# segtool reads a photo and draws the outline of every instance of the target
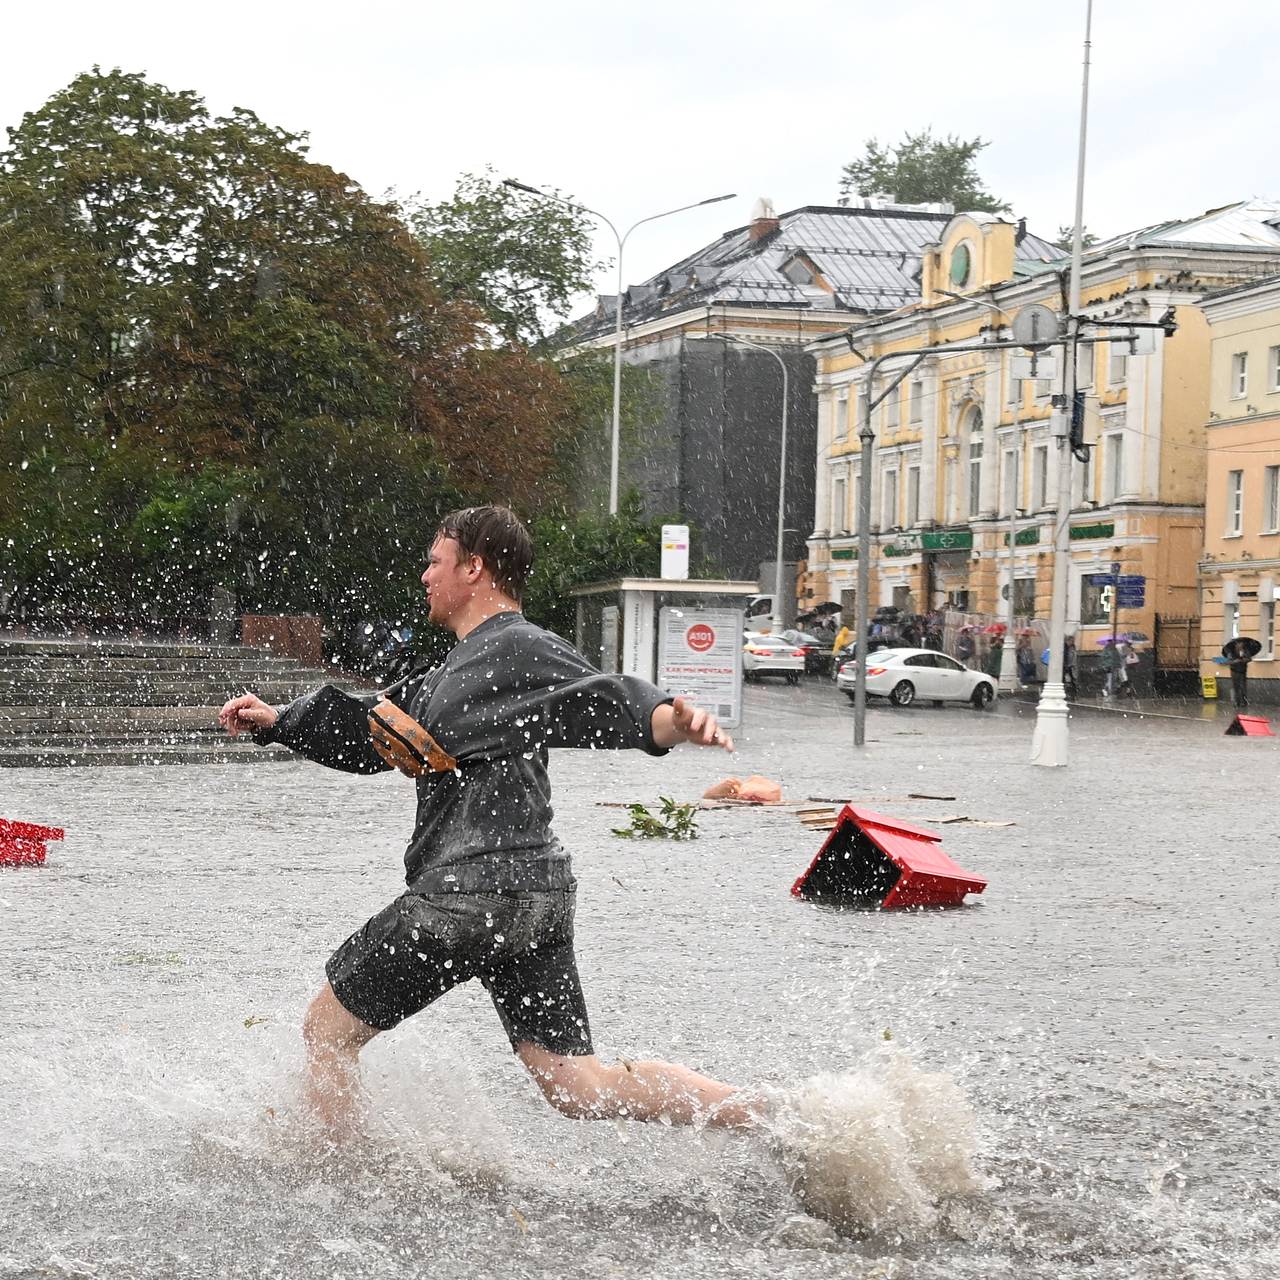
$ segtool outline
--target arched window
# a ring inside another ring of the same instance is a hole
[[[969,501],[968,508],[970,519],[979,514],[981,509],[981,481],[983,450],[983,416],[980,408],[974,405],[969,412],[967,420],[969,483]]]

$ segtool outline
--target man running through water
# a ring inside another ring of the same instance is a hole
[[[526,529],[506,507],[486,506],[454,512],[441,521],[423,577],[431,619],[459,639],[440,667],[412,675],[387,695],[457,760],[456,769],[417,776],[417,819],[405,856],[407,890],[341,945],[326,964],[327,981],[304,1015],[308,1104],[335,1137],[350,1129],[358,1096],[358,1054],[364,1045],[463,982],[478,977],[488,990],[515,1052],[554,1108],[575,1119],[614,1118],[734,1127],[752,1125],[758,1117],[747,1094],[679,1065],[656,1061],[602,1062],[595,1054],[573,949],[574,882],[568,855],[550,830],[549,747],[638,748],[656,756],[681,743],[733,749],[712,715],[635,677],[601,674],[563,639],[528,622],[519,611],[534,552]],[[368,704],[327,686],[278,710],[249,693],[226,702],[218,719],[232,736],[249,731],[259,743],[281,743],[311,759],[349,772],[372,773],[390,768],[372,745],[367,726]]]

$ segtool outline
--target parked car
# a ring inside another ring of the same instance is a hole
[[[805,632],[788,628],[780,633],[780,638],[802,651],[804,655],[804,670],[806,674],[818,674],[827,670],[831,659],[830,643],[824,645],[818,637]]]
[[[868,694],[885,697],[896,706],[908,706],[920,701],[967,701],[977,709],[986,709],[996,697],[996,686],[985,672],[970,670],[946,654],[933,650],[913,648],[882,649],[868,655],[866,686]],[[856,673],[854,661],[844,662],[837,673],[837,686],[853,699]]]
[[[764,634],[747,632],[744,636],[743,665],[744,678],[749,678],[772,674],[784,675],[790,684],[797,684],[805,666],[805,656],[804,651],[780,637]]]

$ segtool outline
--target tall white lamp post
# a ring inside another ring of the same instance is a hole
[[[1069,747],[1068,714],[1064,681],[1064,655],[1070,562],[1071,452],[1069,424],[1076,388],[1078,344],[1080,331],[1083,201],[1088,111],[1088,98],[1093,0],[1087,2],[1079,131],[1075,215],[1068,296],[1067,345],[1064,351],[1063,386],[1065,411],[1058,416],[1058,475],[1054,549],[1054,563],[1048,673],[1039,699],[1031,755],[1032,764],[1045,767],[1062,767],[1068,764]]]
[[[623,337],[623,255],[626,242],[633,231],[642,225],[687,210],[726,201],[735,197],[736,192],[710,198],[642,218],[621,234],[610,219],[595,209],[512,179],[505,179],[503,185],[592,215],[604,223],[613,234],[617,243],[617,291],[615,301],[615,318],[609,513],[615,516],[618,506],[620,435],[621,364]]]

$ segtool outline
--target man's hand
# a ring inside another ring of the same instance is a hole
[[[720,747],[731,752],[734,748],[731,736],[720,728],[715,716],[682,697],[677,697],[672,704],[663,704],[654,710],[652,725],[654,740],[659,746],[668,747],[685,742],[700,746]]]
[[[227,701],[219,713],[219,722],[232,737],[237,737],[240,733],[271,727],[279,717],[276,710],[253,694],[248,693]]]

